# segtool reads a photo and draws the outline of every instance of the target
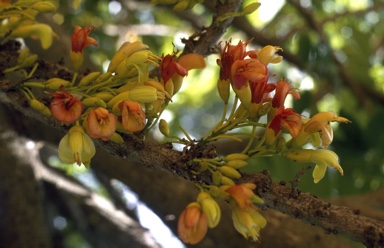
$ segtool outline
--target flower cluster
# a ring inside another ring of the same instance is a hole
[[[336,122],[349,123],[348,119],[336,116],[333,112],[325,112],[319,113],[310,118],[305,118],[293,109],[285,106],[287,96],[291,95],[293,99],[299,100],[300,96],[297,89],[281,77],[277,82],[269,82],[274,75],[270,73],[268,65],[281,62],[282,57],[275,54],[282,48],[271,46],[266,46],[258,50],[247,50],[250,40],[245,42],[239,41],[237,45],[232,45],[230,40],[221,49],[220,57],[217,61],[220,71],[217,87],[219,95],[224,103],[224,110],[222,119],[196,143],[202,144],[223,138],[241,141],[238,135],[248,136],[249,142],[242,152],[230,154],[222,158],[197,158],[190,161],[194,169],[190,172],[195,174],[206,173],[211,173],[211,185],[199,185],[200,190],[215,197],[229,202],[232,209],[232,218],[235,229],[247,239],[258,240],[260,230],[266,225],[266,221],[259,212],[259,208],[254,204],[262,204],[263,200],[253,193],[256,187],[253,183],[237,184],[237,180],[242,176],[240,169],[248,165],[248,158],[276,155],[298,162],[305,162],[316,163],[312,175],[315,183],[319,182],[324,176],[328,167],[334,168],[343,176],[343,170],[338,162],[338,157],[334,152],[323,149],[302,149],[304,145],[310,143],[315,147],[327,148],[331,144],[333,137],[333,132],[330,122]],[[200,201],[189,204],[180,217],[179,222],[179,237],[186,243],[194,244],[198,242],[204,237],[208,227],[212,227],[210,219],[219,215],[219,211],[214,206],[209,212]],[[167,137],[182,143],[181,139],[171,135],[167,123],[161,119],[160,124],[160,131]],[[235,95],[231,110],[227,114],[227,109],[232,91]],[[251,127],[252,132],[232,132],[243,127]],[[183,70],[175,69],[181,75]],[[262,136],[257,135],[262,132]]]
[[[132,43],[128,42],[124,43],[113,57],[106,72],[92,72],[77,81],[77,77],[83,63],[84,49],[91,45],[97,46],[97,41],[89,35],[94,28],[75,26],[71,41],[72,45],[70,55],[75,72],[72,82],[58,78],[51,78],[44,82],[26,81],[23,85],[22,90],[29,99],[32,107],[46,115],[50,115],[63,124],[72,126],[59,144],[59,157],[66,163],[73,163],[89,165],[91,158],[96,154],[92,138],[105,141],[124,142],[120,134],[127,133],[146,132],[157,120],[160,114],[171,100],[172,96],[180,90],[183,79],[192,68],[204,68],[205,62],[202,56],[195,54],[189,54],[178,58],[176,52],[158,57],[151,52],[148,46],[138,41]],[[35,99],[29,88],[39,88],[51,91],[52,98],[48,109],[44,104]],[[149,72],[151,67],[159,67],[160,79],[150,77]]]

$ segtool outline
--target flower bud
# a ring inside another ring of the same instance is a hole
[[[22,67],[28,67],[34,64],[36,61],[38,57],[38,55],[36,54],[32,54],[32,55],[27,57],[20,65]]]
[[[35,99],[31,99],[30,102],[30,106],[34,109],[40,112],[44,115],[47,116],[51,116],[51,112],[50,109],[41,102]]]
[[[56,91],[60,89],[60,87],[66,87],[70,85],[70,82],[66,80],[59,78],[52,78],[48,80],[43,84],[45,85],[45,89],[50,89],[48,90]]]
[[[121,135],[116,132],[111,136],[111,138],[109,140],[114,142],[118,144],[123,144],[124,142],[123,137],[122,139]]]
[[[197,198],[197,202],[199,202],[201,206],[203,212],[206,216],[208,221],[208,225],[211,229],[212,228],[216,227],[220,220],[221,216],[221,210],[219,206],[215,200],[209,194],[205,192],[201,192],[198,196]]]
[[[81,79],[78,85],[79,86],[85,86],[89,85],[97,78],[101,75],[101,72],[92,72],[88,74]]]
[[[221,180],[221,184],[224,185],[234,186],[235,184],[235,183],[232,179],[228,178],[230,177],[222,176]]]
[[[243,9],[242,13],[243,15],[247,15],[252,13],[257,10],[260,6],[261,4],[257,2],[253,3],[252,3],[248,5]]]
[[[213,184],[218,185],[220,185],[222,177],[222,173],[220,171],[216,171],[212,174],[212,178]]]
[[[246,160],[250,157],[246,154],[240,153],[235,153],[228,155],[223,158],[224,161],[228,162],[234,160]]]
[[[169,136],[169,128],[168,124],[164,119],[160,119],[159,125],[159,129],[162,134],[167,137]]]
[[[225,164],[235,169],[239,169],[244,167],[248,165],[248,162],[243,160],[232,160],[226,163],[228,164]]]
[[[235,169],[229,166],[223,165],[225,166],[218,167],[217,170],[221,172],[224,175],[230,178],[237,179],[241,178],[241,174]]]
[[[221,98],[224,102],[226,105],[228,102],[228,101],[230,94],[230,83],[229,79],[220,79],[219,77],[217,84],[217,86],[218,92]]]
[[[56,7],[54,3],[47,1],[37,1],[36,3],[31,6],[31,9],[37,10],[38,12],[43,13],[55,12],[56,11]]]

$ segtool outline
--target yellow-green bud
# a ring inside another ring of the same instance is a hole
[[[212,174],[212,178],[213,184],[218,185],[220,185],[222,177],[222,173],[220,171],[216,171]]]
[[[159,129],[162,134],[167,137],[168,135],[169,137],[169,128],[168,124],[164,119],[160,119],[159,125]]]
[[[20,52],[18,58],[18,63],[19,65],[23,63],[24,60],[28,57],[29,53],[30,50],[27,48],[26,48],[21,51]]]
[[[217,86],[218,91],[221,98],[224,102],[226,105],[228,102],[228,101],[230,94],[230,83],[229,79],[218,79]]]
[[[47,1],[39,1],[37,2],[30,7],[35,10],[36,10],[41,13],[45,13],[54,12],[56,11],[56,7],[54,3]]]
[[[230,177],[222,176],[221,180],[221,184],[224,185],[234,186],[235,184],[235,183],[232,179],[228,178]]]
[[[38,57],[38,55],[37,54],[33,54],[33,55],[27,57],[20,65],[22,67],[28,67],[34,64],[36,61]]]
[[[92,97],[95,97],[100,99],[106,102],[108,102],[115,96],[110,92],[98,92],[94,94],[93,93]]]
[[[111,138],[109,140],[116,143],[121,144],[125,143],[124,142],[123,137],[122,139],[121,135],[116,132],[111,136]]]
[[[34,109],[40,112],[44,115],[47,116],[51,116],[51,112],[50,109],[41,102],[35,99],[31,99],[30,102],[30,106]]]
[[[225,166],[218,167],[217,170],[218,170],[224,175],[230,178],[237,179],[241,178],[241,174],[235,169],[229,166],[223,165]]]
[[[53,91],[60,90],[58,89],[62,86],[65,87],[70,85],[70,82],[66,80],[59,78],[52,78],[48,80],[44,83],[46,89],[53,90]]]
[[[206,216],[208,221],[208,225],[211,229],[212,228],[216,227],[220,220],[221,216],[221,210],[219,206],[215,200],[211,197],[211,195],[205,192],[200,192],[197,198],[197,202],[199,202],[202,208],[202,210]]]
[[[101,72],[92,72],[88,74],[81,79],[78,85],[79,86],[86,86],[90,84],[97,78],[101,75]]]
[[[100,75],[100,76],[96,78],[92,84],[93,85],[95,85],[105,82],[111,78],[112,74],[112,72],[106,72]]]
[[[252,3],[248,5],[243,9],[242,13],[243,15],[247,15],[252,13],[257,10],[260,6],[261,4],[257,2],[253,3]]]
[[[232,160],[226,163],[228,164],[225,164],[235,169],[239,169],[244,167],[248,165],[248,162],[243,160]]]
[[[223,158],[224,161],[228,162],[234,160],[246,160],[250,157],[246,154],[240,153],[235,153],[228,155]]]
[[[95,97],[90,97],[83,99],[82,102],[85,107],[99,107],[106,108],[107,106],[107,104],[102,99]]]

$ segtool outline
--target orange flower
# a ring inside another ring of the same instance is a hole
[[[293,88],[291,84],[290,84],[284,80],[281,80],[277,82],[276,87],[276,91],[272,101],[272,107],[274,108],[278,108],[285,105],[284,104],[285,100],[288,94],[290,94],[296,99],[300,99],[300,96],[298,92],[292,90],[296,90],[296,88]]]
[[[89,27],[81,28],[80,26],[76,25],[74,29],[74,31],[71,38],[72,44],[72,51],[76,53],[80,52],[81,53],[86,46],[92,45],[97,46],[97,41],[93,38],[87,36],[91,33],[90,32],[95,28],[93,27]]]
[[[134,132],[138,132],[144,129],[146,120],[145,112],[142,109],[139,103],[134,101],[126,100],[119,103],[118,106],[121,111],[121,121],[124,129],[128,131]]]
[[[51,112],[53,116],[54,117],[58,120],[66,124],[72,124],[76,122],[80,117],[83,111],[83,106],[80,100],[79,100],[69,93],[62,90],[61,90],[57,93],[49,93],[55,98],[51,101],[50,108]]]
[[[171,55],[169,54],[165,56],[163,54],[162,60],[160,64],[161,74],[164,84],[165,84],[176,74],[177,74],[183,77],[189,74],[188,73],[188,72],[186,68],[185,68],[175,61],[176,59],[176,55],[174,54]]]
[[[302,126],[302,122],[300,114],[296,113],[293,109],[289,108],[285,109],[283,105],[276,111],[275,115],[269,123],[266,130],[266,143],[270,145],[274,143],[279,135],[280,135],[283,129],[288,130],[292,137],[296,137],[299,133]]]
[[[245,183],[247,184],[243,184],[232,186],[225,190],[236,203],[240,208],[244,208],[249,205],[253,205],[252,200],[252,199],[255,195],[252,190],[256,189],[256,185],[252,183]]]
[[[208,228],[208,221],[206,215],[202,212],[200,204],[196,202],[192,202],[184,210],[179,217],[178,224],[178,236],[184,243],[195,244],[199,243],[205,236],[207,232]]]
[[[78,71],[83,63],[83,53],[82,55],[83,49],[87,46],[92,45],[97,46],[97,42],[94,38],[88,37],[89,33],[94,29],[94,27],[90,27],[82,28],[81,27],[76,25],[74,29],[74,31],[71,38],[72,46],[70,54],[73,66],[74,67],[76,71]]]
[[[117,121],[116,116],[111,113],[109,113],[107,109],[99,107],[99,108],[95,109],[91,109],[86,119],[86,125],[88,133],[92,138],[100,138],[105,141],[110,139],[111,137],[114,133],[116,129],[116,125]]]
[[[246,59],[242,60],[238,60],[234,62],[231,68],[231,72],[233,84],[233,86],[239,89],[244,86],[244,85],[250,81],[255,83],[262,82],[266,84],[266,83],[268,76],[268,70],[266,66],[258,60],[256,59]]]
[[[221,49],[221,58],[217,60],[217,63],[220,67],[220,79],[221,79],[225,80],[230,78],[231,74],[231,68],[233,64],[236,60],[243,60],[247,55],[251,58],[256,58],[257,56],[256,51],[252,50],[247,52],[246,50],[246,46],[251,42],[251,40],[245,41],[247,42],[239,41],[237,45],[231,45],[231,39],[230,41],[226,43],[223,49]]]

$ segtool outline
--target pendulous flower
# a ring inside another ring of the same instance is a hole
[[[58,151],[59,158],[65,163],[71,164],[76,162],[79,166],[83,163],[87,167],[90,163],[91,159],[95,154],[95,147],[93,142],[91,138],[85,133],[84,129],[80,126],[73,126],[68,132],[61,140],[59,144]]]
[[[314,182],[318,183],[324,176],[328,166],[334,168],[339,171],[340,174],[343,175],[343,170],[339,163],[339,159],[336,153],[332,151],[323,149],[318,150],[308,149],[302,150],[288,151],[281,154],[285,157],[295,162],[312,162],[316,164],[313,174]]]
[[[201,209],[201,205],[196,202],[192,202],[186,207],[179,217],[178,224],[178,236],[184,243],[195,244],[199,243],[205,236],[207,232],[208,228],[208,221],[206,216]]]
[[[83,106],[80,100],[79,101],[76,97],[65,91],[61,90],[57,92],[59,93],[49,93],[54,97],[50,104],[50,110],[52,114],[53,118],[54,117],[65,124],[72,124],[76,122],[80,117],[83,111]]]
[[[108,111],[107,109],[99,107],[95,109],[91,109],[86,119],[85,120],[86,125],[85,125],[89,135],[93,138],[100,138],[105,141],[109,140],[112,136],[116,130],[117,120],[116,116]]]
[[[263,203],[263,200],[254,194],[253,191],[256,187],[256,185],[251,183],[247,183],[245,184],[235,185],[227,188],[225,191],[229,196],[232,209],[232,217],[234,226],[236,230],[246,238],[251,238],[255,241],[258,240],[260,230],[265,227],[266,221],[262,215],[258,213],[258,209],[253,203]]]
[[[118,107],[121,111],[121,122],[124,129],[131,132],[138,132],[144,129],[144,128],[146,124],[146,118],[145,113],[138,102],[127,100],[126,100],[119,103]]]

